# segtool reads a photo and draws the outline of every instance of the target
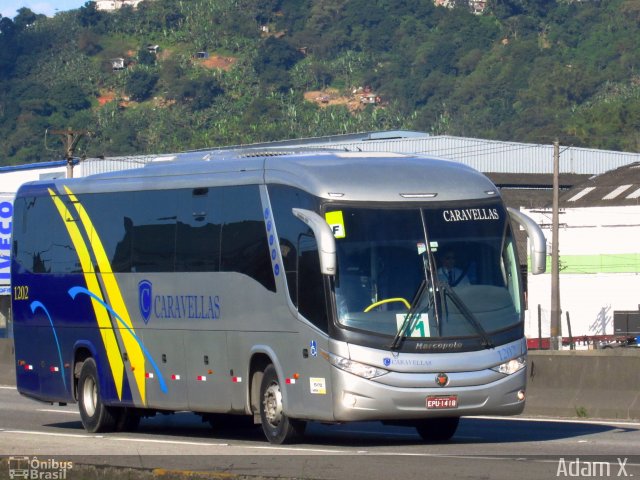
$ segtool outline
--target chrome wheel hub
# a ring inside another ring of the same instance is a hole
[[[83,388],[82,397],[83,395],[83,405],[88,416],[91,417],[95,414],[97,405],[97,385],[95,381],[91,378],[87,378],[84,383]]]
[[[269,424],[275,427],[279,425],[282,419],[282,396],[279,385],[277,383],[273,383],[265,390],[263,401],[265,416]]]

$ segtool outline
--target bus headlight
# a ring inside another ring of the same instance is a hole
[[[323,356],[333,365],[342,370],[367,379],[379,377],[389,372],[387,370],[364,364],[350,360],[334,354],[329,353]]]
[[[506,375],[510,375],[515,373],[526,367],[526,356],[522,356],[517,358],[510,360],[491,369],[495,371]]]

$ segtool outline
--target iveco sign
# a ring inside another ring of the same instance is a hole
[[[13,207],[13,196],[0,195],[0,294],[6,294],[10,293],[10,273],[11,257],[10,259]]]

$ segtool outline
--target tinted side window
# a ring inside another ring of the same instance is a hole
[[[67,229],[66,222],[76,222],[77,218],[69,215],[63,220],[51,196],[39,196],[19,199],[14,203],[14,218],[21,223],[14,230],[14,242],[13,246],[15,258],[25,270],[35,273],[78,273],[82,271],[79,259]],[[61,199],[69,209],[73,208],[67,197],[62,195]]]
[[[308,233],[300,236],[297,247],[299,253],[298,262],[298,309],[301,314],[319,328],[327,333],[328,325],[326,310],[324,280],[320,270],[318,248],[314,234],[310,231]]]
[[[220,245],[222,201],[222,194],[221,189],[203,188],[179,190],[178,205],[177,238],[176,253],[176,271],[193,272],[218,271],[220,266]]]
[[[134,192],[117,192],[115,193],[107,193],[79,195],[78,198],[87,212],[91,220],[97,236],[105,251],[113,272],[132,272],[133,230],[133,223],[127,211],[132,207],[134,200]],[[97,239],[91,239],[92,245],[96,243]]]
[[[223,220],[221,238],[221,261],[220,270],[242,273],[251,277],[268,289],[275,292],[275,283],[263,216],[258,185],[248,185],[247,186],[227,187],[221,188],[224,206]]]
[[[159,190],[157,191],[148,191],[134,192],[132,205],[128,208],[129,216],[125,217],[126,229],[133,230],[132,247],[132,271],[143,272],[172,272],[175,268],[175,257],[177,213],[177,190]]]
[[[279,240],[285,273],[290,297],[294,305],[298,307],[298,272],[297,268],[298,256],[298,250],[297,245],[299,237],[309,231],[308,226],[292,215],[292,207],[312,210],[316,210],[317,202],[313,197],[305,192],[291,187],[279,185],[271,185],[268,190]]]
[[[300,208],[318,211],[318,202],[316,198],[302,191],[291,187],[279,185],[270,185],[269,194],[280,245],[290,298],[301,314],[319,328],[326,332],[328,330],[327,311],[325,304],[325,291],[323,283],[323,277],[320,272],[318,250],[315,238],[309,227],[292,215],[292,208]]]

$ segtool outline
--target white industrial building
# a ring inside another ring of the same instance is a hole
[[[591,336],[640,336],[640,161],[591,178],[564,194],[560,200],[559,258],[560,264],[560,300],[562,312],[562,337],[568,337],[570,332],[574,337]],[[531,338],[539,336],[538,309],[539,304],[541,334],[542,338],[549,337],[551,289],[551,276],[548,269],[547,274],[528,277],[528,309],[526,323],[526,335]],[[550,245],[551,239],[551,208],[523,210],[541,225]],[[569,312],[570,329],[566,319]]]

